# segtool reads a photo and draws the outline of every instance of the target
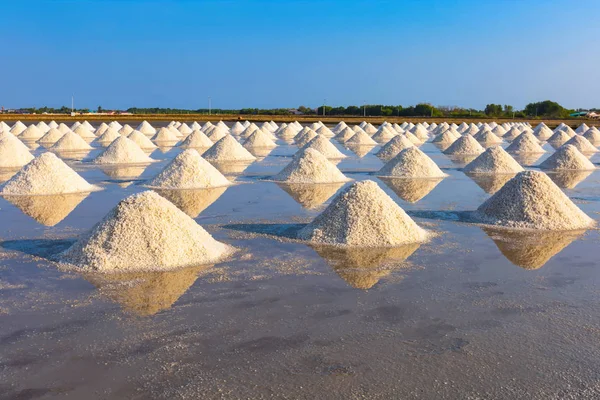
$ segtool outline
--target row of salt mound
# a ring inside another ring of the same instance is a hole
[[[130,196],[123,200],[86,234],[68,249],[58,255],[57,260],[63,263],[71,264],[86,269],[107,272],[123,272],[141,270],[167,270],[195,265],[214,263],[221,260],[235,251],[233,247],[217,241],[190,217],[170,202],[153,191],[147,191]]]
[[[65,134],[55,143],[50,148],[51,150],[66,151],[76,151],[91,150],[92,148],[82,137],[71,131]]]
[[[596,169],[595,165],[586,157],[580,152],[576,146],[569,144],[565,144],[559,148],[556,152],[539,165],[541,169],[552,170],[558,171],[563,170],[592,170]]]
[[[514,174],[524,170],[518,162],[509,154],[499,146],[495,146],[489,148],[468,164],[462,171],[466,173],[477,174]]]
[[[345,182],[350,180],[332,163],[322,154],[316,150],[309,148],[304,150],[300,150],[283,170],[273,177],[273,180],[288,183],[312,184],[317,183],[332,183]]]
[[[582,135],[584,137],[592,144],[595,146],[600,145],[600,130],[599,130],[594,126],[584,132]]]
[[[196,129],[181,142],[180,146],[190,148],[210,148],[214,144],[206,135],[202,130]]]
[[[472,136],[467,134],[462,136],[453,142],[444,152],[445,154],[452,155],[474,155],[483,153],[484,149]]]
[[[311,140],[305,145],[300,150],[313,149],[318,151],[322,154],[329,159],[340,159],[348,157],[342,153],[325,137],[321,135],[317,135],[316,137]]]
[[[45,135],[41,137],[38,141],[38,143],[45,144],[53,144],[55,143],[63,137],[65,133],[64,133],[59,130],[55,128],[50,128],[46,133]]]
[[[375,155],[384,160],[388,160],[394,157],[403,150],[410,147],[415,145],[403,135],[397,135],[385,144]]]
[[[134,130],[126,137],[136,143],[141,149],[146,150],[150,150],[159,147],[155,145],[145,134],[140,131],[136,130]]]
[[[526,153],[545,153],[546,151],[541,146],[538,139],[530,132],[524,132],[513,140],[513,142],[506,148],[506,152],[519,154]]]
[[[19,168],[29,163],[34,158],[24,143],[12,134],[7,132],[0,132],[0,168]]]
[[[247,162],[256,160],[256,158],[243,147],[234,137],[228,134],[226,136],[219,140],[204,153],[203,154],[204,159],[215,162],[231,162],[238,161]]]
[[[20,170],[9,180],[0,186],[0,194],[5,195],[39,195],[62,194],[88,192],[99,190],[99,188],[90,184],[66,164],[52,153],[46,152],[31,161]]]
[[[509,181],[497,192],[480,206],[474,215],[481,223],[511,228],[545,230],[572,230],[588,228],[594,225],[596,222],[579,209],[545,173],[538,171],[522,171]]]
[[[178,155],[156,176],[152,179],[148,181],[146,185],[150,187],[164,189],[202,189],[228,186],[232,183],[214,167],[204,159],[200,155],[195,149],[187,149]]]
[[[414,145],[403,150],[388,162],[378,171],[377,175],[387,177],[416,178],[445,178],[447,175],[441,171],[434,161]]]
[[[370,137],[366,132],[356,132],[351,138],[346,141],[346,144],[359,145],[366,145],[373,146],[377,145],[377,142]]]
[[[256,147],[265,148],[273,148],[277,147],[276,143],[262,130],[258,129],[251,134],[244,142],[243,147],[248,148],[258,148]]]
[[[92,161],[97,164],[144,164],[157,161],[148,156],[136,143],[127,137],[121,136],[110,144],[107,148]]]

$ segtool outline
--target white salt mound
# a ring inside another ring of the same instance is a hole
[[[403,135],[397,135],[385,144],[375,155],[385,160],[388,160],[394,157],[403,150],[410,147],[415,145]]]
[[[151,138],[153,141],[160,142],[178,142],[179,138],[173,131],[166,127],[161,127],[155,135]]]
[[[70,151],[76,151],[91,150],[92,148],[85,140],[74,132],[70,131],[63,135],[55,144],[50,147],[51,150]]]
[[[62,123],[58,126],[58,128],[57,129],[64,133],[71,131],[71,130],[66,124]]]
[[[356,132],[350,139],[346,141],[347,144],[360,145],[369,145],[373,146],[377,145],[377,142],[370,137],[367,133],[363,132]]]
[[[204,158],[209,161],[223,162],[236,161],[254,161],[256,158],[250,153],[232,136],[228,134],[218,141],[203,154]]]
[[[373,181],[361,181],[353,184],[333,199],[332,203],[314,220],[300,231],[298,235],[299,239],[318,243],[334,245],[364,247],[390,247],[413,243],[425,242],[429,236],[428,232],[420,227]]]
[[[595,165],[574,146],[570,144],[565,144],[559,148],[556,152],[540,164],[540,168],[548,170],[594,170],[596,169]]]
[[[216,127],[209,129],[206,134],[209,139],[213,142],[217,142],[218,141],[229,134],[229,130],[226,128],[221,127],[223,126],[216,126]]]
[[[532,133],[528,132],[524,132],[516,138],[506,149],[507,152],[514,153],[542,153],[547,152],[540,145],[538,140]]]
[[[310,128],[303,132],[301,130],[294,138],[295,144],[300,148],[304,147],[305,145],[313,139],[319,135]]]
[[[503,140],[488,129],[483,129],[473,136],[478,142],[486,144],[497,144],[502,142]]]
[[[112,130],[123,136],[127,136],[134,130],[130,125],[126,124],[123,127],[118,130],[118,131],[111,128],[111,130]]]
[[[576,135],[565,143],[565,145],[572,145],[576,147],[580,152],[585,153],[593,153],[598,152],[598,151],[595,146],[592,145],[585,137],[578,135]]]
[[[55,128],[50,128],[45,135],[41,137],[38,141],[40,143],[52,144],[57,142],[59,140],[64,136],[64,133]]]
[[[464,135],[459,138],[450,145],[444,152],[445,154],[454,155],[471,155],[480,154],[485,151],[483,147],[470,135]]]
[[[88,129],[84,126],[80,125],[74,129],[73,132],[77,134],[81,137],[85,139],[91,139],[96,138],[95,134]]]
[[[278,147],[265,132],[259,129],[253,132],[245,141],[243,145],[246,148],[273,148]]]
[[[131,140],[135,142],[141,149],[154,149],[158,147],[144,134],[144,133],[137,130],[133,130],[127,137]]]
[[[210,148],[214,143],[205,135],[203,131],[196,129],[182,141],[180,145],[181,147],[198,148]]]
[[[558,130],[558,131],[554,133],[551,137],[547,139],[547,142],[556,147],[562,146],[564,144],[568,141],[569,141],[571,137],[566,133],[564,131]]]
[[[591,127],[581,135],[586,138],[591,144],[595,146],[600,145],[600,130],[599,130],[595,127]]]
[[[499,146],[495,146],[489,148],[468,164],[462,171],[466,173],[479,174],[513,174],[523,171],[523,169],[519,163],[509,154]]]
[[[155,188],[168,189],[200,189],[228,186],[232,183],[206,160],[202,158],[198,152],[194,149],[188,149],[178,155],[155,177],[147,182],[147,186]]]
[[[44,132],[37,127],[37,126],[33,124],[29,126],[18,135],[20,139],[25,140],[37,140],[44,136]]]
[[[354,136],[357,132],[346,126],[346,127],[342,128],[334,138],[335,139],[339,141],[340,143],[344,143]]]
[[[107,128],[102,135],[101,135],[95,140],[96,142],[105,144],[107,143],[111,143],[115,140],[122,136],[121,135],[121,134],[113,129],[114,128]],[[125,134],[129,135],[132,131]]]
[[[26,165],[9,180],[0,187],[0,194],[7,195],[43,195],[88,192],[99,190],[99,188],[90,184],[54,154],[50,152],[46,152],[37,157]]]
[[[432,141],[432,143],[438,143],[442,145],[450,145],[460,137],[459,133],[450,128],[451,129],[447,129],[440,134],[437,135]]]
[[[372,137],[372,141],[379,143],[386,143],[388,142],[396,136],[398,135],[397,132],[391,130],[385,126],[381,126],[377,131]]]
[[[104,151],[95,158],[93,162],[97,164],[122,164],[137,163],[141,164],[154,162],[155,160],[146,155],[142,149],[133,141],[127,137],[121,136],[110,144]]]
[[[487,224],[515,228],[545,230],[573,230],[592,227],[596,222],[577,207],[545,173],[537,171],[525,171],[518,174],[508,182],[497,192],[479,207],[475,215],[482,223]]]
[[[387,177],[418,178],[442,178],[448,176],[441,171],[434,161],[414,145],[403,150],[388,162],[378,171],[377,175]]]
[[[157,131],[156,130],[151,124],[144,120],[140,123],[136,129],[138,131],[145,135],[150,136],[154,135]]]
[[[326,157],[316,150],[312,149],[307,149],[299,152],[283,170],[273,177],[273,180],[291,183],[328,183],[345,182],[350,180],[332,163]]]
[[[23,123],[21,121],[17,121],[11,128],[10,131],[13,135],[17,136],[21,134],[23,131],[27,129],[27,126]]]
[[[81,268],[107,272],[120,272],[144,270],[167,270],[190,266],[217,262],[229,255],[236,249],[217,241],[190,217],[170,202],[153,191],[147,191],[130,196],[123,200],[86,234],[68,249],[58,256],[59,261],[77,266]]]
[[[347,156],[340,152],[329,140],[329,139],[321,135],[317,135],[316,137],[311,140],[305,145],[300,150],[305,150],[310,148],[318,151],[322,154],[329,159],[337,159],[346,158]]]
[[[5,133],[4,135],[0,134],[0,168],[19,168],[29,163],[34,158],[25,144],[23,144],[20,140],[10,133]]]

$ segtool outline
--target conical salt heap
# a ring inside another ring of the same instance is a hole
[[[94,133],[96,136],[100,136],[102,134],[109,128],[108,124],[107,124],[103,122],[99,126],[94,132]]]
[[[512,140],[518,137],[522,133],[520,129],[519,131],[519,128],[515,126],[514,126],[510,128],[503,137],[503,139],[510,140]]]
[[[144,120],[140,123],[136,129],[138,131],[147,136],[153,136],[157,131],[151,124]]]
[[[267,134],[263,131],[259,129],[253,132],[244,142],[243,147],[248,148],[254,148],[258,147],[265,148],[274,148],[278,146],[273,142]]]
[[[228,134],[218,141],[203,154],[204,159],[210,161],[219,162],[242,161],[253,161],[257,159],[250,153],[231,135]]]
[[[450,128],[445,130],[441,133],[436,136],[432,141],[432,143],[436,143],[443,146],[447,145],[448,146],[450,145],[459,138],[462,136],[457,132],[457,131],[452,128]]]
[[[122,137],[120,133],[111,128],[107,128],[104,132],[103,134],[96,138],[95,142],[102,144],[109,144],[120,137]],[[128,133],[125,136],[129,135],[132,131]]]
[[[414,146],[403,150],[383,166],[377,173],[377,176],[411,178],[440,178],[448,176],[441,171],[434,161],[418,148]]]
[[[384,145],[375,155],[383,160],[390,160],[398,154],[403,150],[410,147],[415,145],[410,141],[403,135],[397,135]]]
[[[489,148],[466,166],[462,171],[466,173],[479,174],[515,174],[524,170],[519,163],[509,154],[499,146],[495,146]]]
[[[330,159],[337,159],[346,158],[347,156],[342,153],[325,137],[321,135],[317,135],[316,137],[311,140],[305,145],[300,150],[312,149],[317,150],[327,158]]]
[[[0,132],[0,168],[19,168],[29,163],[34,158],[25,144],[23,144],[17,137],[7,132],[3,134]]]
[[[126,124],[123,127],[118,130],[111,129],[119,134],[124,136],[128,136],[134,130],[130,125]]]
[[[429,136],[426,128],[419,124],[418,124],[409,131],[416,136],[421,142],[426,142],[429,138]]]
[[[238,135],[242,133],[245,128],[239,121],[236,121],[232,126],[229,131],[230,131],[230,134],[234,135]]]
[[[585,131],[582,135],[585,138],[593,145],[596,146],[600,145],[600,130],[599,130],[594,126]]]
[[[64,136],[64,133],[55,128],[50,128],[46,133],[45,135],[41,137],[38,141],[38,143],[45,144],[54,144]]]
[[[96,225],[67,250],[57,256],[58,260],[64,263],[75,265],[83,269],[96,270],[106,272],[120,272],[142,270],[167,270],[217,262],[231,254],[235,250],[230,246],[217,241],[191,218],[181,211],[174,205],[153,191],[147,191],[130,196],[123,200],[105,216],[103,220]]]
[[[20,121],[18,121],[11,127],[10,132],[11,133],[16,136],[20,135],[21,133],[27,129],[27,126],[23,123]]]
[[[203,131],[196,129],[189,135],[180,143],[180,147],[195,148],[210,148],[214,143],[207,137]]]
[[[206,160],[202,158],[196,150],[192,149],[188,149],[178,155],[155,177],[147,182],[148,187],[164,189],[200,189],[227,186],[231,185],[231,182]]]
[[[148,156],[136,143],[127,137],[121,136],[110,144],[106,149],[92,161],[96,164],[139,164],[150,163],[156,161]]]
[[[577,135],[576,134],[574,130],[570,127],[566,125],[562,124],[565,126],[560,127],[560,126],[555,129],[555,133],[558,130],[560,130],[566,133],[569,137],[573,137]]]
[[[413,134],[409,131],[404,132],[404,136],[414,144],[418,146],[420,146],[423,142]]]
[[[481,129],[478,133],[473,136],[478,142],[488,145],[502,143],[503,141],[500,137],[496,136],[492,131],[487,128]]]
[[[173,143],[179,141],[179,138],[173,131],[166,127],[161,127],[158,131],[151,139],[152,141],[159,142],[169,142]]]
[[[64,123],[60,123],[58,127],[56,128],[60,131],[64,133],[71,131],[71,129],[65,124]]]
[[[353,135],[350,139],[346,141],[346,144],[353,145],[373,146],[377,145],[377,142],[370,137],[367,133],[363,132],[358,132]]]
[[[493,133],[500,138],[502,138],[507,132],[507,131],[503,126],[499,125],[498,125],[492,129],[492,133]]]
[[[572,145],[576,147],[580,152],[586,154],[598,152],[598,149],[591,144],[584,136],[576,135],[565,143],[565,145]]]
[[[538,140],[532,133],[528,132],[524,132],[516,138],[506,149],[507,152],[514,153],[545,153],[546,151],[540,145]]]
[[[40,130],[37,126],[33,124],[29,126],[18,135],[19,139],[24,140],[37,140],[44,136],[44,132]]]
[[[547,139],[547,142],[551,144],[553,147],[557,148],[561,146],[570,140],[571,138],[568,134],[561,130],[557,130],[551,137]]]
[[[90,184],[66,164],[52,153],[46,152],[37,157],[25,166],[7,182],[0,186],[0,194],[7,195],[41,195],[89,192],[98,190],[98,187]]]
[[[383,144],[387,143],[392,139],[398,135],[397,132],[393,131],[388,128],[382,125],[372,137],[372,139],[374,142]]]
[[[281,128],[276,132],[277,136],[285,140],[289,140],[294,138],[298,132],[297,131],[294,126],[290,125],[284,126],[286,127]]]
[[[215,143],[224,137],[228,135],[229,135],[229,130],[220,126],[215,126],[214,128],[210,128],[205,132],[207,136],[211,141]]]
[[[565,144],[559,148],[556,152],[540,164],[540,168],[548,170],[595,170],[596,168],[594,164],[577,149],[577,147],[570,144]]]
[[[36,125],[37,127],[37,128],[41,130],[44,134],[50,130],[50,128],[46,123],[45,121],[41,121]],[[584,132],[583,130],[582,134]]]
[[[595,221],[589,217],[577,207],[545,173],[537,171],[525,171],[518,174],[508,182],[497,192],[479,207],[475,215],[481,222],[485,224],[516,228],[544,230],[572,230],[588,228],[594,225]]]
[[[334,136],[334,139],[338,140],[340,143],[344,143],[354,136],[357,133],[349,127],[345,127],[340,130],[336,136]]]
[[[483,153],[485,150],[472,136],[467,134],[462,136],[452,143],[444,152],[444,154],[453,155],[474,155]]]
[[[181,134],[185,136],[189,135],[193,130],[185,123],[181,123],[183,124],[178,127],[178,130]]]
[[[331,138],[335,136],[335,135],[329,128],[325,126],[322,126],[316,130],[316,133],[324,136],[328,138]]]
[[[72,131],[84,139],[94,139],[96,138],[95,134],[88,129],[84,126],[83,125],[79,125]]]
[[[156,149],[157,147],[148,137],[147,135],[137,130],[133,130],[127,137],[128,138],[137,144],[141,149],[146,150]]]
[[[330,183],[345,182],[350,180],[332,163],[322,154],[318,151],[313,149],[306,149],[300,151],[283,170],[273,177],[273,180],[288,183],[299,183],[303,184],[312,183]]]
[[[296,145],[300,148],[304,147],[305,145],[313,139],[319,135],[310,128],[306,130],[302,129],[294,138],[294,141]]]
[[[533,132],[536,137],[538,140],[545,141],[549,139],[554,133],[551,129],[544,125],[545,126],[540,126],[539,129],[537,127]]]
[[[328,207],[308,225],[300,230],[298,234],[299,239],[324,244],[363,247],[390,247],[413,243],[425,242],[429,236],[428,232],[420,227],[373,181],[361,181],[353,184],[336,197]]]
[[[10,132],[11,128],[6,122],[2,121],[0,121],[0,132]]]
[[[367,125],[366,125],[362,128],[366,133],[370,135],[374,135],[377,131],[377,127],[376,129],[371,123],[367,123]]]
[[[120,129],[123,127],[118,121],[111,121],[108,126],[118,131]]]
[[[585,132],[589,129],[589,126],[587,124],[583,123],[575,129],[575,132],[579,134],[583,134]]]
[[[51,150],[56,151],[77,151],[90,150],[93,148],[85,140],[74,132],[70,131],[63,135],[55,144],[50,147]]]

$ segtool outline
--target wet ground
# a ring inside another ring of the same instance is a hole
[[[0,399],[175,399],[179,398],[218,399],[352,399],[600,399],[600,279],[597,231],[539,235],[508,234],[461,222],[461,211],[475,210],[502,182],[469,178],[460,171],[461,160],[451,160],[432,144],[421,146],[450,176],[440,181],[381,181],[369,174],[382,166],[373,149],[342,149],[349,157],[337,165],[347,175],[355,180],[373,179],[421,225],[440,234],[427,244],[376,251],[342,251],[297,243],[278,237],[315,217],[340,188],[337,184],[311,187],[285,186],[264,180],[287,164],[296,147],[282,145],[235,176],[238,184],[225,189],[162,193],[195,219],[214,236],[241,249],[231,260],[220,264],[167,272],[102,276],[61,271],[45,258],[66,246],[101,219],[120,199],[144,189],[139,183],[157,173],[180,149],[155,150],[152,156],[164,161],[147,167],[101,169],[76,160],[69,163],[89,181],[106,189],[86,196],[63,196],[39,198],[0,198]],[[600,172],[583,176],[575,174],[554,177],[575,202],[596,220],[600,209]],[[537,166],[548,155],[523,161]]]

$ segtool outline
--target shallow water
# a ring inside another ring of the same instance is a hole
[[[389,250],[343,251],[284,240],[280,237],[314,218],[340,187],[293,188],[267,181],[289,162],[296,147],[283,145],[233,177],[238,184],[222,190],[163,193],[216,237],[241,249],[233,259],[221,264],[161,273],[144,273],[107,276],[60,271],[45,258],[61,250],[97,222],[124,197],[146,189],[140,183],[156,174],[180,149],[155,150],[151,156],[162,161],[146,167],[106,169],[76,161],[68,161],[82,176],[106,190],[79,197],[34,200],[0,198],[0,385],[0,398],[172,399],[177,398],[326,398],[551,399],[600,397],[599,343],[600,339],[598,233],[594,230],[566,235],[508,234],[461,222],[462,212],[476,209],[499,183],[476,181],[460,172],[461,160],[451,160],[432,144],[421,146],[450,177],[420,184],[379,180],[369,174],[384,164],[374,156],[379,146],[364,154],[339,147],[348,157],[337,166],[352,179],[375,179],[419,224],[440,234],[429,243]],[[600,209],[600,176],[598,171],[582,178],[561,177],[566,193],[589,215],[597,220]],[[538,165],[550,152],[533,163]]]

